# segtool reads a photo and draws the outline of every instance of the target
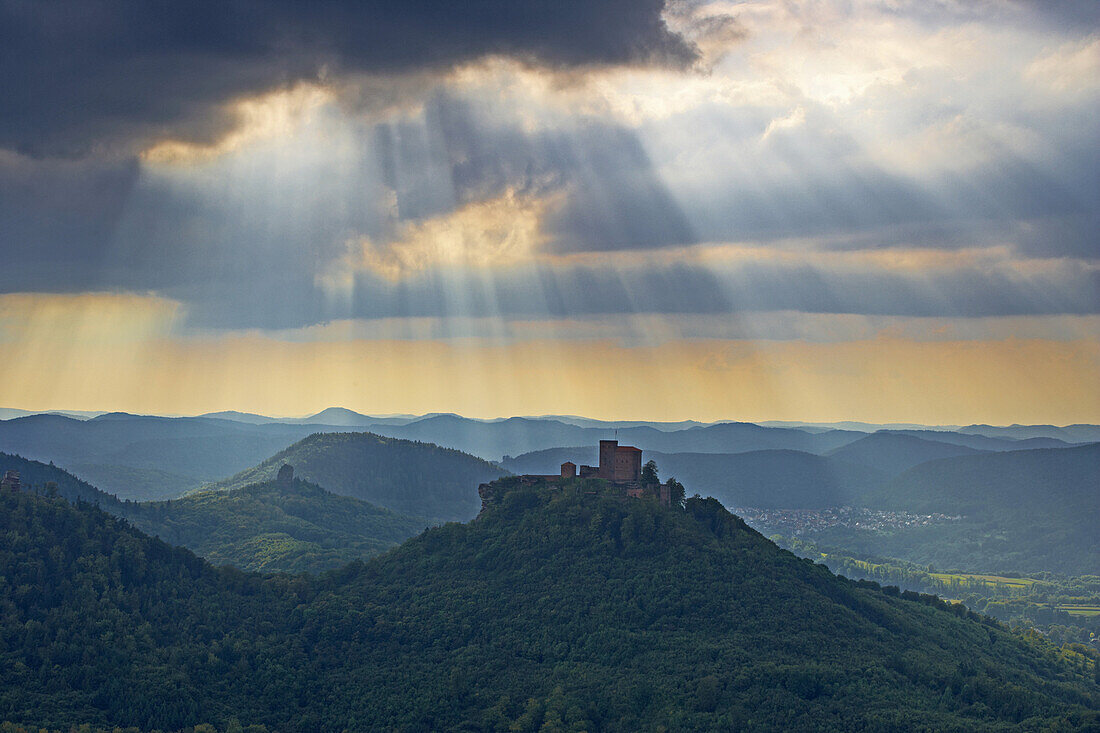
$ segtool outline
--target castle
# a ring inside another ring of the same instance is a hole
[[[619,483],[640,482],[642,465],[641,459],[642,451],[634,446],[619,446],[617,440],[600,440],[599,445],[599,465],[595,467],[584,465],[580,466],[579,478],[599,478]],[[561,478],[573,478],[578,476],[576,464],[567,461],[561,465]]]
[[[0,480],[0,490],[14,491],[17,492],[21,490],[21,484],[19,471],[9,470],[5,472],[2,480]]]
[[[516,477],[520,484],[548,483],[553,487],[559,487],[574,480],[597,479],[608,482],[610,488],[625,497],[638,498],[648,495],[652,496],[665,506],[671,505],[673,490],[670,482],[661,483],[657,481],[643,482],[642,473],[642,450],[633,446],[620,446],[617,440],[600,440],[599,445],[599,466],[577,465],[570,461],[562,462],[559,475],[539,475],[529,474]],[[496,500],[498,493],[493,483],[479,485],[479,493],[483,506]],[[585,493],[597,493],[590,490]]]

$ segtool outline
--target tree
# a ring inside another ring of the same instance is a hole
[[[673,477],[670,477],[667,482],[670,494],[670,505],[678,507],[683,505],[685,498],[685,487]]]
[[[701,712],[713,712],[717,705],[720,686],[720,682],[716,676],[709,675],[699,680],[697,684],[696,695],[696,708]]]
[[[659,484],[658,469],[657,464],[652,459],[643,466],[641,473],[641,483],[645,485],[655,484]]]

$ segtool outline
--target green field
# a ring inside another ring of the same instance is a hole
[[[1015,578],[992,575],[961,573],[940,573],[932,572],[927,575],[942,583],[949,584],[953,582],[964,583],[979,582],[992,587],[999,586],[1016,589],[1026,589],[1038,581],[1031,578]],[[873,572],[885,566],[853,559],[848,561],[868,572]],[[821,553],[822,559],[828,558],[828,553]]]
[[[1100,606],[1092,605],[1082,605],[1070,604],[1068,605],[1059,605],[1058,609],[1066,612],[1072,615],[1083,616],[1096,616],[1100,615]]]
[[[961,583],[978,581],[991,586],[1001,585],[1007,587],[1019,588],[1024,589],[1038,581],[1030,578],[1012,578],[992,575],[970,574],[930,573],[931,576],[944,583],[950,583],[954,581]]]

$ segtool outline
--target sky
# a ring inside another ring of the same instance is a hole
[[[1067,0],[584,0],[442,3],[425,0],[216,1],[0,0],[0,406],[191,415],[225,409],[300,416],[335,404],[372,414],[450,411],[475,417],[572,413],[610,419],[856,420],[937,424],[1100,423],[1100,4]]]

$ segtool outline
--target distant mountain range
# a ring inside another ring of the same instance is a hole
[[[292,419],[234,412],[213,413],[197,417],[163,417],[108,413],[82,418],[40,413],[0,421],[0,450],[55,464],[123,499],[154,500],[172,498],[244,470],[313,433],[367,431],[389,437],[432,443],[492,460],[563,446],[595,446],[600,439],[617,437],[620,441],[652,452],[730,454],[764,450],[791,450],[820,455],[840,455],[835,452],[868,436],[867,431],[816,426],[770,427],[746,423],[693,423],[604,422],[573,416],[476,420],[450,414],[369,416],[341,408],[329,408],[309,417]],[[964,432],[907,428],[875,432],[907,436],[938,444],[951,444],[977,450],[998,451],[1071,445],[1050,434],[1050,426],[1017,426],[988,429],[973,425]],[[856,462],[890,474],[901,464],[915,465],[928,452],[882,451],[880,464],[867,463],[874,450]],[[1063,438],[1100,438],[1100,427],[1082,425],[1056,429]]]
[[[816,509],[842,505],[966,515],[958,525],[878,535],[837,531],[818,540],[871,553],[976,570],[1062,569],[1068,572],[1089,572],[1097,535],[1086,530],[1096,507],[1088,492],[1072,493],[1066,503],[1007,501],[993,489],[1012,486],[1055,497],[1071,479],[1079,487],[1096,487],[1095,476],[1060,479],[1057,471],[1027,466],[1093,454],[1047,434],[1049,426],[1012,426],[998,431],[972,426],[966,432],[920,429],[861,431],[764,427],[743,422],[688,427],[637,425],[616,430],[546,418],[511,418],[487,422],[443,414],[426,417],[390,416],[368,433],[350,425],[370,417],[332,408],[300,422],[255,422],[264,416],[222,417],[167,418],[108,413],[84,421],[57,415],[28,416],[0,422],[0,450],[55,463],[87,481],[69,493],[106,505],[116,500],[165,500],[204,488],[228,491],[270,481],[284,462],[294,466],[299,477],[337,495],[352,497],[424,524],[469,519],[477,513],[476,485],[504,473],[556,473],[564,460],[595,465],[597,440],[613,436],[642,448],[658,464],[663,477],[675,476],[690,492],[715,496],[728,506],[767,509]],[[538,450],[506,456],[499,467],[447,445],[479,450],[486,454],[522,446],[539,446]],[[1064,437],[1088,437],[1090,426],[1067,426]],[[331,426],[306,422],[314,418],[346,423]],[[1026,526],[1043,526],[1043,532],[1026,535]],[[960,507],[961,496],[973,496],[973,505]],[[1067,537],[1073,537],[1074,551],[1065,552]]]

